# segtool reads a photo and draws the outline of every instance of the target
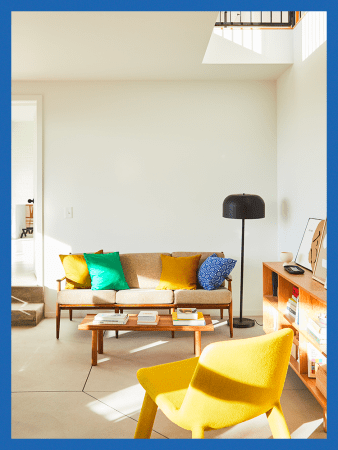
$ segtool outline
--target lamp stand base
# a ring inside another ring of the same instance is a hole
[[[252,319],[246,318],[242,318],[242,320],[241,321],[239,317],[235,317],[237,318],[233,318],[233,327],[236,328],[249,328],[254,326],[255,325],[255,321]]]

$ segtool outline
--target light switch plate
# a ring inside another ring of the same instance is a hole
[[[68,219],[73,218],[73,207],[66,207],[64,210],[64,218]]]

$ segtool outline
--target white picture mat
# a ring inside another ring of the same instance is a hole
[[[301,243],[295,260],[296,263],[309,270],[312,271],[312,267],[309,261],[309,254],[311,247],[313,236],[315,232],[318,225],[323,219],[318,219],[310,218],[308,221]]]

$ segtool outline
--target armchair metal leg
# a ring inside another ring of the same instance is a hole
[[[291,439],[290,433],[287,426],[282,410],[280,403],[278,402],[273,408],[266,413],[269,423],[270,428],[274,439]]]
[[[156,414],[158,408],[156,404],[146,392],[145,395],[140,415],[138,421],[134,437],[134,439],[149,439],[151,435],[152,430]]]
[[[60,319],[61,313],[60,306],[57,302],[56,304],[56,338],[59,339],[60,325]]]

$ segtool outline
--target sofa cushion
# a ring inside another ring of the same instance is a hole
[[[203,289],[208,290],[214,290],[219,288],[223,284],[225,279],[229,276],[235,265],[237,261],[229,258],[220,258],[215,254],[213,254],[204,261],[200,267],[197,274],[199,283]]]
[[[218,258],[219,257],[224,258],[224,253],[222,252],[173,252],[171,255],[174,257],[181,257],[190,256],[198,254],[201,254],[201,259],[200,257],[198,269],[206,259],[214,254],[216,254]],[[197,287],[200,288],[201,288],[201,286],[197,279]],[[225,283],[223,282],[222,286],[225,286]]]
[[[60,304],[84,305],[99,304],[114,304],[116,301],[116,290],[99,290],[83,289],[79,290],[77,289],[71,290],[62,290],[57,293],[57,302]]]
[[[118,291],[116,295],[116,303],[121,304],[137,305],[142,304],[146,305],[153,304],[173,304],[174,296],[173,291],[169,290],[165,290],[145,289],[137,288],[135,289],[126,290],[122,291]]]
[[[156,289],[161,290],[167,290],[182,289],[195,290],[197,287],[197,272],[199,260],[201,255],[200,254],[187,257],[174,257],[165,255],[161,255],[162,265],[162,270],[160,282]]]
[[[215,290],[209,291],[203,289],[191,290],[174,290],[174,300],[175,304],[226,304],[231,303],[232,299],[232,293],[227,289],[223,287]]]
[[[65,272],[66,280],[66,284],[65,289],[86,289],[91,288],[91,280],[86,261],[83,254],[70,254],[68,255],[59,255]],[[102,254],[104,250],[100,250],[95,254]]]
[[[106,290],[110,289],[117,290],[130,289],[125,279],[119,256],[119,252],[112,252],[114,253],[96,254],[88,254],[84,253],[90,275],[92,287],[90,288],[93,290]]]
[[[129,253],[130,254],[120,254],[120,260],[127,283],[130,288],[155,289],[157,286],[160,280],[162,268],[161,259],[161,253]],[[165,255],[170,255],[170,253],[162,253]]]

